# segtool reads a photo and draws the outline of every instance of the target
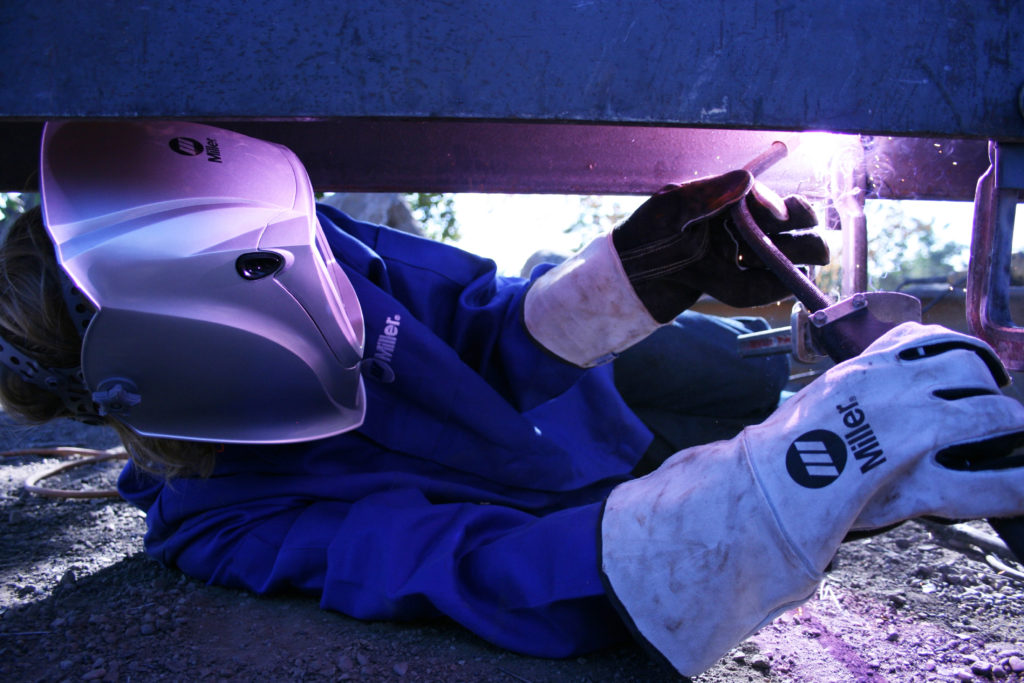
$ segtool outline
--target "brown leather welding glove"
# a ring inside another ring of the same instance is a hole
[[[744,169],[679,185],[666,186],[643,204],[621,225],[613,231],[612,240],[627,276],[637,295],[656,321],[666,323],[694,304],[703,292],[729,305],[739,307],[762,305],[783,299],[791,294],[782,283],[758,258],[733,226],[729,208],[737,202],[746,201],[751,214],[762,230],[791,261],[799,265],[827,265],[830,251],[823,239],[810,229],[818,223],[813,210],[802,197],[792,196],[781,199]]]

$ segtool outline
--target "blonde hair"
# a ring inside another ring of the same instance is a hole
[[[0,336],[29,355],[41,365],[50,368],[76,368],[80,365],[81,339],[68,312],[62,295],[54,247],[43,225],[41,210],[37,207],[24,213],[9,228],[0,246]],[[165,477],[196,475],[206,476],[213,470],[215,449],[212,444],[141,436],[116,419],[108,416],[104,422],[115,430],[135,463],[147,470]],[[10,414],[30,424],[40,424],[54,419],[74,416],[58,395],[23,380],[19,374],[0,364],[0,402]]]

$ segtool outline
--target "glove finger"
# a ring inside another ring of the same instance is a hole
[[[1018,442],[1024,428],[1024,407],[1014,399],[1000,395],[966,398],[949,405],[951,409],[935,415],[934,426],[944,432],[960,427],[959,437],[933,435],[937,445],[956,439],[955,443],[937,449],[933,455],[920,462],[905,476],[897,476],[875,494],[858,516],[855,529],[877,528],[910,518],[931,515],[949,519],[973,519],[1024,515],[1024,463],[1020,456],[1008,454],[1008,449]]]
[[[799,195],[791,195],[784,199],[789,216],[787,224],[789,230],[805,229],[814,227],[818,225],[818,218],[816,213],[807,200],[803,197]]]
[[[1015,430],[946,448],[936,454],[930,468],[921,471],[918,478],[927,486],[934,487],[932,509],[924,512],[950,519],[972,519],[992,517],[1010,517],[1024,515],[1024,458],[1008,448],[1020,442],[1024,428],[1024,415],[1017,414]],[[991,411],[997,402],[1012,402],[1020,409],[1020,404],[1008,397],[994,396],[981,403]],[[932,481],[925,481],[933,471],[936,475]]]
[[[783,199],[771,189],[759,181],[754,181],[751,187],[748,203],[751,212],[759,211],[766,212],[765,219],[778,223],[784,222],[789,219],[788,208]],[[755,213],[755,218],[759,217]]]
[[[1010,378],[1000,359],[991,347],[978,338],[949,330],[938,325],[923,325],[916,323],[904,323],[887,332],[869,346],[864,353],[894,354],[904,363],[935,358],[941,362],[944,354],[959,350],[970,351],[983,361],[995,382],[1001,387],[1009,384]]]
[[[788,259],[794,263],[804,265],[813,265],[824,266],[830,262],[830,253],[828,245],[818,233],[810,230],[794,232],[776,233],[770,236],[771,240]]]
[[[756,181],[747,199],[747,205],[751,215],[764,233],[769,234],[784,231],[810,228],[818,225],[817,216],[807,200],[798,195],[792,195],[783,199],[767,188]]]
[[[955,400],[969,395],[1000,394],[999,386],[985,358],[977,352],[975,347],[954,346],[948,344],[941,347],[932,347],[931,352],[939,348],[945,349],[940,353],[922,356],[914,354],[904,358],[901,354],[899,364],[908,371],[905,376],[915,389],[923,391],[941,400]]]
[[[947,469],[959,471],[988,471],[1024,468],[1024,453],[1021,449],[1024,444],[1024,431],[948,447],[938,452],[935,457],[936,462]]]
[[[787,258],[791,262],[798,265],[827,265],[830,261],[830,251],[828,245],[815,231],[800,231],[798,232],[775,233],[769,236],[771,240]],[[730,233],[735,254],[729,253],[728,257],[735,260],[737,266],[741,268],[767,269],[766,265],[753,249],[743,240],[739,240]]]

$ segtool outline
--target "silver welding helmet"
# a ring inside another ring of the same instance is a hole
[[[56,246],[59,264],[96,310],[84,331],[81,366],[85,384],[100,414],[113,414],[141,435],[234,443],[275,443],[313,440],[359,427],[365,414],[365,394],[360,373],[364,336],[361,309],[352,285],[333,257],[317,219],[311,182],[299,159],[287,148],[229,131],[191,122],[50,122],[44,129],[41,157],[43,220]]]

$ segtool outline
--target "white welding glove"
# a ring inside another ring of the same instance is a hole
[[[639,634],[685,675],[696,675],[775,616],[811,597],[843,538],[851,530],[879,528],[925,514],[954,519],[1024,515],[1024,459],[1007,455],[1007,436],[1024,432],[1024,406],[999,392],[997,382],[1006,381],[1005,371],[989,347],[979,340],[938,327],[906,323],[886,333],[859,356],[834,367],[787,402],[762,424],[747,428],[734,439],[681,451],[650,475],[615,487],[608,498],[602,523],[603,567],[611,592]]]

